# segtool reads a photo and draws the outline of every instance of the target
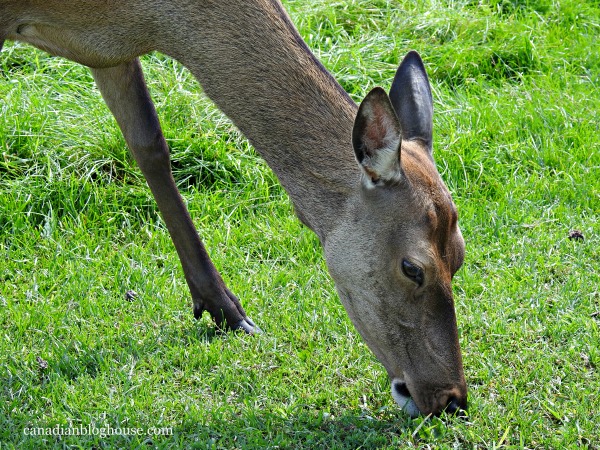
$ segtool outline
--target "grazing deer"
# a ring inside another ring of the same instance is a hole
[[[300,220],[318,235],[341,301],[357,329],[385,368],[391,380],[393,398],[411,415],[466,411],[467,390],[464,377],[450,279],[463,262],[464,242],[457,224],[457,210],[435,167],[432,155],[432,95],[423,63],[416,52],[407,53],[396,74],[389,95],[381,88],[373,88],[358,107],[309,50],[278,0],[0,0],[0,46],[5,39],[27,42],[54,55],[62,56],[90,67],[95,80],[155,198],[179,256],[192,297],[195,318],[207,310],[218,324],[252,333],[259,330],[247,316],[237,297],[227,288],[205,250],[173,180],[167,146],[137,58],[151,51],[163,52],[181,62],[197,77],[206,93],[235,124],[268,163],[289,194]]]

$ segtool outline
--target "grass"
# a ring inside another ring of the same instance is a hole
[[[435,160],[457,203],[467,247],[466,261],[454,283],[461,342],[470,397],[470,420],[408,419],[394,406],[384,371],[356,333],[338,301],[315,236],[294,218],[288,199],[267,166],[225,118],[207,100],[190,74],[175,62],[155,53],[142,60],[172,153],[175,176],[213,260],[252,317],[267,333],[255,338],[239,334],[217,335],[208,317],[193,321],[190,300],[178,261],[154,202],[86,68],[21,45],[6,44],[0,61],[0,448],[491,448],[600,448],[598,412],[600,408],[600,277],[599,272],[600,152],[599,137],[600,9],[596,1],[502,0],[461,1],[289,0],[284,3],[308,44],[357,102],[374,85],[388,86],[403,53],[414,48],[423,55],[434,90]],[[171,435],[83,436],[27,436],[26,427],[167,427]],[[583,232],[584,241],[567,238],[573,228]],[[139,294],[129,302],[124,295],[129,289]]]

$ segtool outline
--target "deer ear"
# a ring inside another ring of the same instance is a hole
[[[420,140],[427,148],[430,156],[432,152],[432,125],[433,107],[432,96],[429,81],[421,58],[416,51],[411,51],[405,56],[396,73],[389,95],[392,104],[401,124],[402,138],[406,140]]]
[[[352,135],[352,141],[357,160],[363,172],[365,184],[370,187],[388,182],[398,181],[402,179],[402,173],[400,165],[401,127],[395,112],[388,96],[382,88],[376,87],[368,93],[360,105],[354,124]]]

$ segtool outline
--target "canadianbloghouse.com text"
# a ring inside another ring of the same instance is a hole
[[[146,428],[140,427],[113,427],[109,425],[99,426],[90,424],[86,425],[70,426],[63,426],[59,424],[52,427],[24,427],[23,434],[30,436],[97,436],[101,438],[112,436],[169,436],[173,435],[173,427],[150,427]]]

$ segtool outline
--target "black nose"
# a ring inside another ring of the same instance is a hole
[[[448,404],[445,410],[448,414],[463,418],[468,418],[467,410],[467,406],[465,401],[464,404],[454,397],[450,397]]]

